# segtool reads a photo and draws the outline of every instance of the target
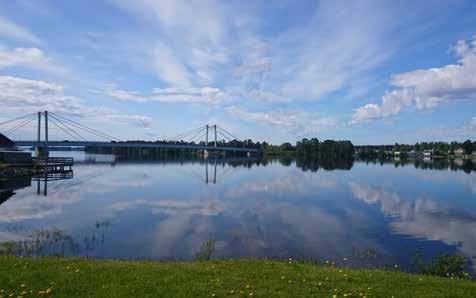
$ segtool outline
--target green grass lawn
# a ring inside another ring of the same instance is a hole
[[[57,258],[30,258],[0,257],[0,297],[37,297],[41,296],[78,297],[229,297],[373,297],[476,297],[476,282],[465,280],[455,280],[419,275],[414,275],[393,271],[342,269],[329,266],[314,265],[309,263],[259,260],[209,261],[199,262],[163,262],[73,259]]]

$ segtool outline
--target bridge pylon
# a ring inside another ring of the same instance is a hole
[[[38,119],[37,136],[37,140],[38,144],[35,148],[35,154],[37,157],[42,156],[49,156],[48,143],[49,134],[48,127],[48,111],[43,111],[45,112],[38,112]],[[41,124],[42,116],[43,115],[45,120],[44,122],[45,136],[45,140],[43,144],[42,145],[41,136],[41,131],[42,129]]]

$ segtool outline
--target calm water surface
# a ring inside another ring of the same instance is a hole
[[[439,253],[459,253],[476,262],[476,174],[462,171],[417,169],[412,164],[397,168],[392,164],[370,164],[355,162],[350,170],[330,170],[304,171],[292,163],[270,162],[266,164],[247,163],[197,162],[115,162],[113,157],[74,153],[76,161],[86,161],[74,165],[74,178],[47,182],[46,191],[44,181],[26,179],[2,186],[19,189],[1,194],[0,217],[0,242],[36,239],[46,231],[62,231],[58,241],[46,240],[38,254],[55,254],[109,258],[194,259],[208,241],[213,241],[213,258],[267,257],[341,260],[347,257],[351,266],[377,266],[395,264],[408,268],[414,254],[420,252],[429,258]]]

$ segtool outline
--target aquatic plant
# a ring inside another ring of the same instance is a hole
[[[413,264],[417,267],[417,271],[422,274],[429,275],[454,278],[471,278],[469,274],[465,272],[465,266],[467,263],[467,259],[464,257],[456,255],[444,254],[438,255],[434,260],[429,262],[425,262],[421,254],[417,254],[413,259]]]

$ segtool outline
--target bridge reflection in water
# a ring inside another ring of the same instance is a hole
[[[224,158],[220,157],[214,158],[190,159],[135,160],[123,156],[117,159],[103,160],[89,159],[77,161],[74,163],[79,166],[88,165],[107,165],[114,166],[133,164],[174,164],[197,163],[203,166],[203,172],[200,173],[194,172],[183,173],[193,177],[198,178],[198,180],[205,184],[217,184],[218,180],[228,175],[238,166],[250,167],[256,164],[260,164],[265,161],[257,158],[241,157]],[[30,187],[36,183],[36,195],[48,196],[48,182],[72,179],[75,177],[72,169],[65,169],[60,171],[51,171],[39,175],[19,177],[13,177],[0,180],[0,205],[15,195],[16,191]]]
[[[36,182],[37,186],[37,195],[48,196],[48,182],[56,181],[60,180],[71,179],[74,177],[72,169],[68,171],[53,173],[47,173],[39,175],[31,176],[17,177],[13,177],[8,179],[0,180],[0,205],[15,195],[16,191],[26,188],[31,187],[33,182]]]
[[[49,173],[45,173],[44,175],[40,175],[32,177],[31,178],[32,181],[36,181],[37,185],[37,195],[39,195],[43,194],[43,196],[47,196],[48,194],[48,182],[62,180],[71,179],[74,177],[72,169],[71,171],[67,171],[54,173],[55,172]],[[41,189],[42,183],[43,185],[43,192]]]

